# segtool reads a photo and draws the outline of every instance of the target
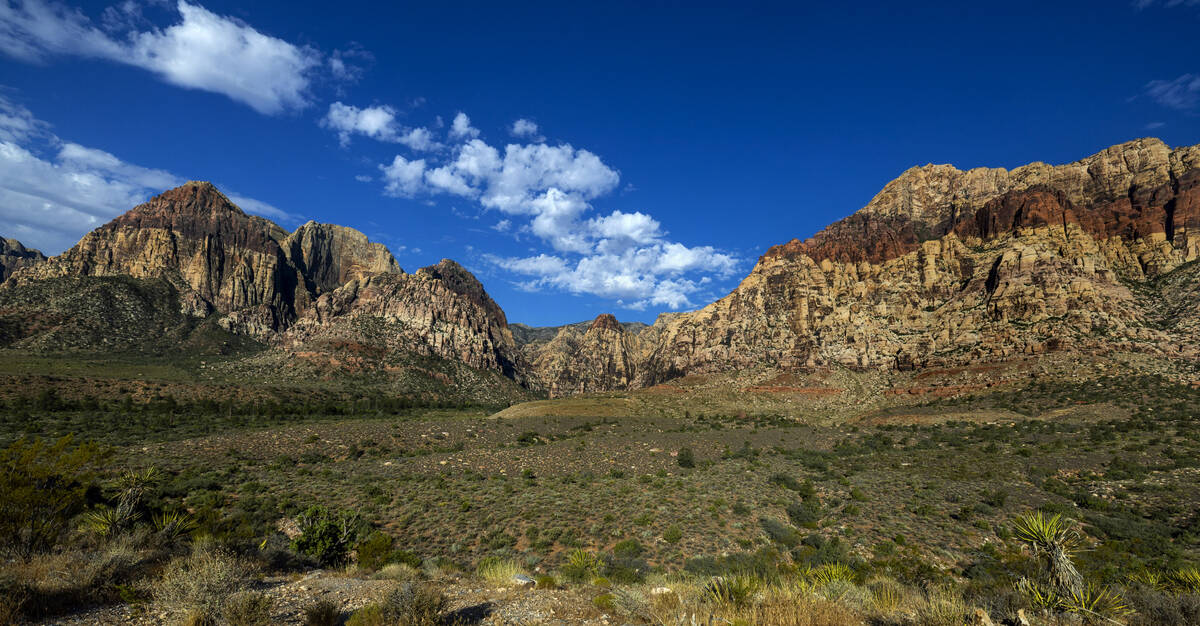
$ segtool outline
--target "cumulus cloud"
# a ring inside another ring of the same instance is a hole
[[[426,162],[422,159],[411,161],[397,154],[392,163],[380,166],[385,182],[385,194],[395,197],[412,197],[424,189],[423,181],[426,167]]]
[[[515,137],[520,138],[525,138],[538,143],[545,141],[545,137],[539,133],[539,126],[534,122],[530,120],[521,118],[515,121],[510,129],[510,134]]]
[[[127,163],[111,153],[60,139],[48,131],[49,125],[37,119],[26,109],[0,97],[0,120],[18,119],[24,121],[22,128],[32,127],[36,131],[2,132],[7,123],[0,122],[0,221],[1,235],[18,239],[49,254],[55,254],[71,246],[84,234],[161,191],[181,184],[185,179],[167,171]],[[265,202],[231,193],[229,198],[246,211],[277,219],[293,221],[297,218]]]
[[[596,217],[592,202],[618,188],[620,174],[591,152],[566,144],[510,143],[501,150],[481,139],[465,114],[458,113],[448,135],[459,139],[445,157],[429,162],[396,155],[392,163],[379,166],[387,195],[403,197],[446,194],[473,200],[486,209],[497,210],[506,216],[492,227],[495,231],[529,234],[549,250],[529,257],[486,256],[491,263],[521,277],[517,286],[527,290],[549,289],[603,297],[627,308],[638,309],[654,306],[676,309],[692,305],[692,297],[704,291],[714,277],[727,278],[737,271],[739,260],[710,246],[691,247],[669,240],[660,222],[647,213],[614,211]],[[537,133],[536,127],[522,129],[522,134]]]
[[[54,56],[71,55],[98,58],[142,68],[177,86],[222,94],[268,115],[308,105],[308,92],[314,71],[323,66],[321,53],[262,33],[237,19],[213,13],[202,7],[182,0],[178,2],[179,22],[164,28],[130,29],[131,19],[110,19],[118,13],[106,12],[106,26],[130,30],[111,34],[96,26],[80,12],[52,1],[40,0],[19,0],[0,5],[0,52],[27,62],[41,63]],[[341,70],[349,71],[342,61]]]
[[[319,123],[323,127],[335,131],[343,148],[348,146],[352,136],[356,134],[380,141],[402,144],[416,151],[428,151],[441,148],[440,144],[434,141],[431,131],[422,127],[410,128],[402,127],[397,120],[399,114],[395,108],[387,105],[382,105],[360,108],[337,101],[331,104],[329,110]]]
[[[1184,74],[1173,80],[1156,80],[1148,82],[1145,88],[1146,94],[1160,104],[1169,108],[1185,111],[1197,109],[1200,105],[1200,75],[1190,74]]]
[[[458,112],[452,122],[449,133],[450,139],[461,139],[477,137],[480,133],[479,130],[471,126],[470,118],[463,112]]]

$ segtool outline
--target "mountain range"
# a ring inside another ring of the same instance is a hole
[[[678,378],[754,369],[777,374],[835,368],[890,372],[959,366],[1051,353],[1082,354],[1136,353],[1195,361],[1200,342],[1200,145],[1173,149],[1156,139],[1139,139],[1065,165],[1035,163],[1011,170],[928,165],[909,169],[884,187],[864,208],[808,238],[770,247],[732,293],[695,312],[662,314],[653,325],[622,323],[607,313],[587,322],[545,329],[511,323],[475,277],[452,260],[406,273],[384,246],[347,227],[309,222],[290,232],[261,217],[247,215],[209,182],[190,182],[155,197],[91,232],[61,255],[49,259],[11,239],[0,239],[0,348],[38,352],[221,353],[234,370],[279,372],[280,377],[362,375],[407,381],[434,381],[444,387],[485,387],[508,398],[646,389]]]

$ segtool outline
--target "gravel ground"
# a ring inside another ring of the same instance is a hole
[[[450,608],[468,624],[495,625],[599,625],[620,624],[624,620],[596,611],[591,605],[590,596],[579,590],[546,590],[490,587],[479,581],[456,581],[439,583],[450,602]],[[378,598],[399,582],[353,578],[318,571],[299,577],[269,577],[256,588],[274,598],[273,624],[303,625],[303,608],[317,599],[330,599],[339,603],[345,616]],[[136,626],[179,624],[180,616],[155,606],[115,605],[95,608],[86,611],[41,622],[46,625],[74,625],[117,624]]]

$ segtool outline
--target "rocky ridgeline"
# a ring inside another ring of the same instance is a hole
[[[31,267],[45,261],[46,257],[39,250],[26,248],[17,240],[0,237],[0,283],[4,282],[12,274],[18,270],[27,267]]]
[[[785,369],[842,366],[872,370],[958,365],[1050,351],[1141,351],[1190,358],[1197,356],[1195,281],[1174,274],[1188,273],[1200,250],[1200,146],[1171,150],[1159,140],[1146,139],[1115,146],[1079,162],[1055,167],[1039,163],[1012,170],[979,168],[963,172],[945,164],[913,168],[886,186],[865,208],[810,238],[773,247],[732,293],[698,311],[672,316],[622,345],[621,354],[637,354],[629,368],[612,368],[613,375],[597,382],[594,355],[584,353],[568,341],[546,344],[533,362],[553,365],[539,370],[558,390],[598,390],[648,386],[687,374],[727,372],[752,366]]]
[[[931,165],[910,169],[888,185],[864,208],[811,237],[771,248],[731,294],[695,312],[662,315],[653,326],[620,324],[611,315],[559,328],[510,327],[502,311],[471,273],[449,260],[408,275],[386,249],[353,229],[309,222],[290,234],[268,220],[245,214],[209,183],[192,183],[170,190],[85,236],[74,248],[46,262],[7,240],[0,256],[10,289],[56,277],[123,276],[167,281],[178,290],[181,310],[192,316],[217,316],[221,327],[266,341],[287,355],[334,351],[438,357],[501,374],[528,387],[558,395],[641,388],[686,375],[760,368],[785,370],[836,367],[883,370],[956,365],[1057,351],[1138,351],[1188,359],[1198,356],[1200,323],[1195,262],[1200,251],[1200,146],[1171,150],[1159,140],[1145,139],[1115,146],[1081,161],[1059,166],[1036,163],[1012,170]]]

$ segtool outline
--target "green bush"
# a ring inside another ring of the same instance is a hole
[[[379,531],[373,531],[355,546],[355,550],[358,564],[362,567],[371,570],[378,570],[391,563],[400,562],[415,568],[420,567],[421,559],[406,551],[394,549],[394,537]]]
[[[677,525],[673,525],[664,532],[663,537],[664,540],[671,544],[677,544],[682,538],[683,534],[681,528]]]
[[[212,620],[223,613],[227,603],[234,594],[242,590],[249,584],[251,571],[248,565],[226,552],[209,545],[196,545],[190,554],[169,562],[155,588],[155,595],[158,601],[170,608],[189,612],[200,619]]]
[[[676,459],[678,465],[683,468],[691,468],[695,467],[695,459],[693,450],[689,447],[683,447],[678,452]]]
[[[37,552],[45,551],[54,547],[68,528],[70,520],[85,508],[87,492],[94,482],[91,467],[100,454],[94,444],[75,444],[72,437],[67,436],[50,443],[39,440],[18,440],[0,452],[0,513],[0,551],[26,558]]]
[[[314,558],[322,565],[339,565],[346,561],[350,548],[368,528],[365,522],[357,513],[349,511],[335,511],[322,506],[313,506],[299,516],[296,521],[301,533],[292,542],[292,548],[296,551]]]

